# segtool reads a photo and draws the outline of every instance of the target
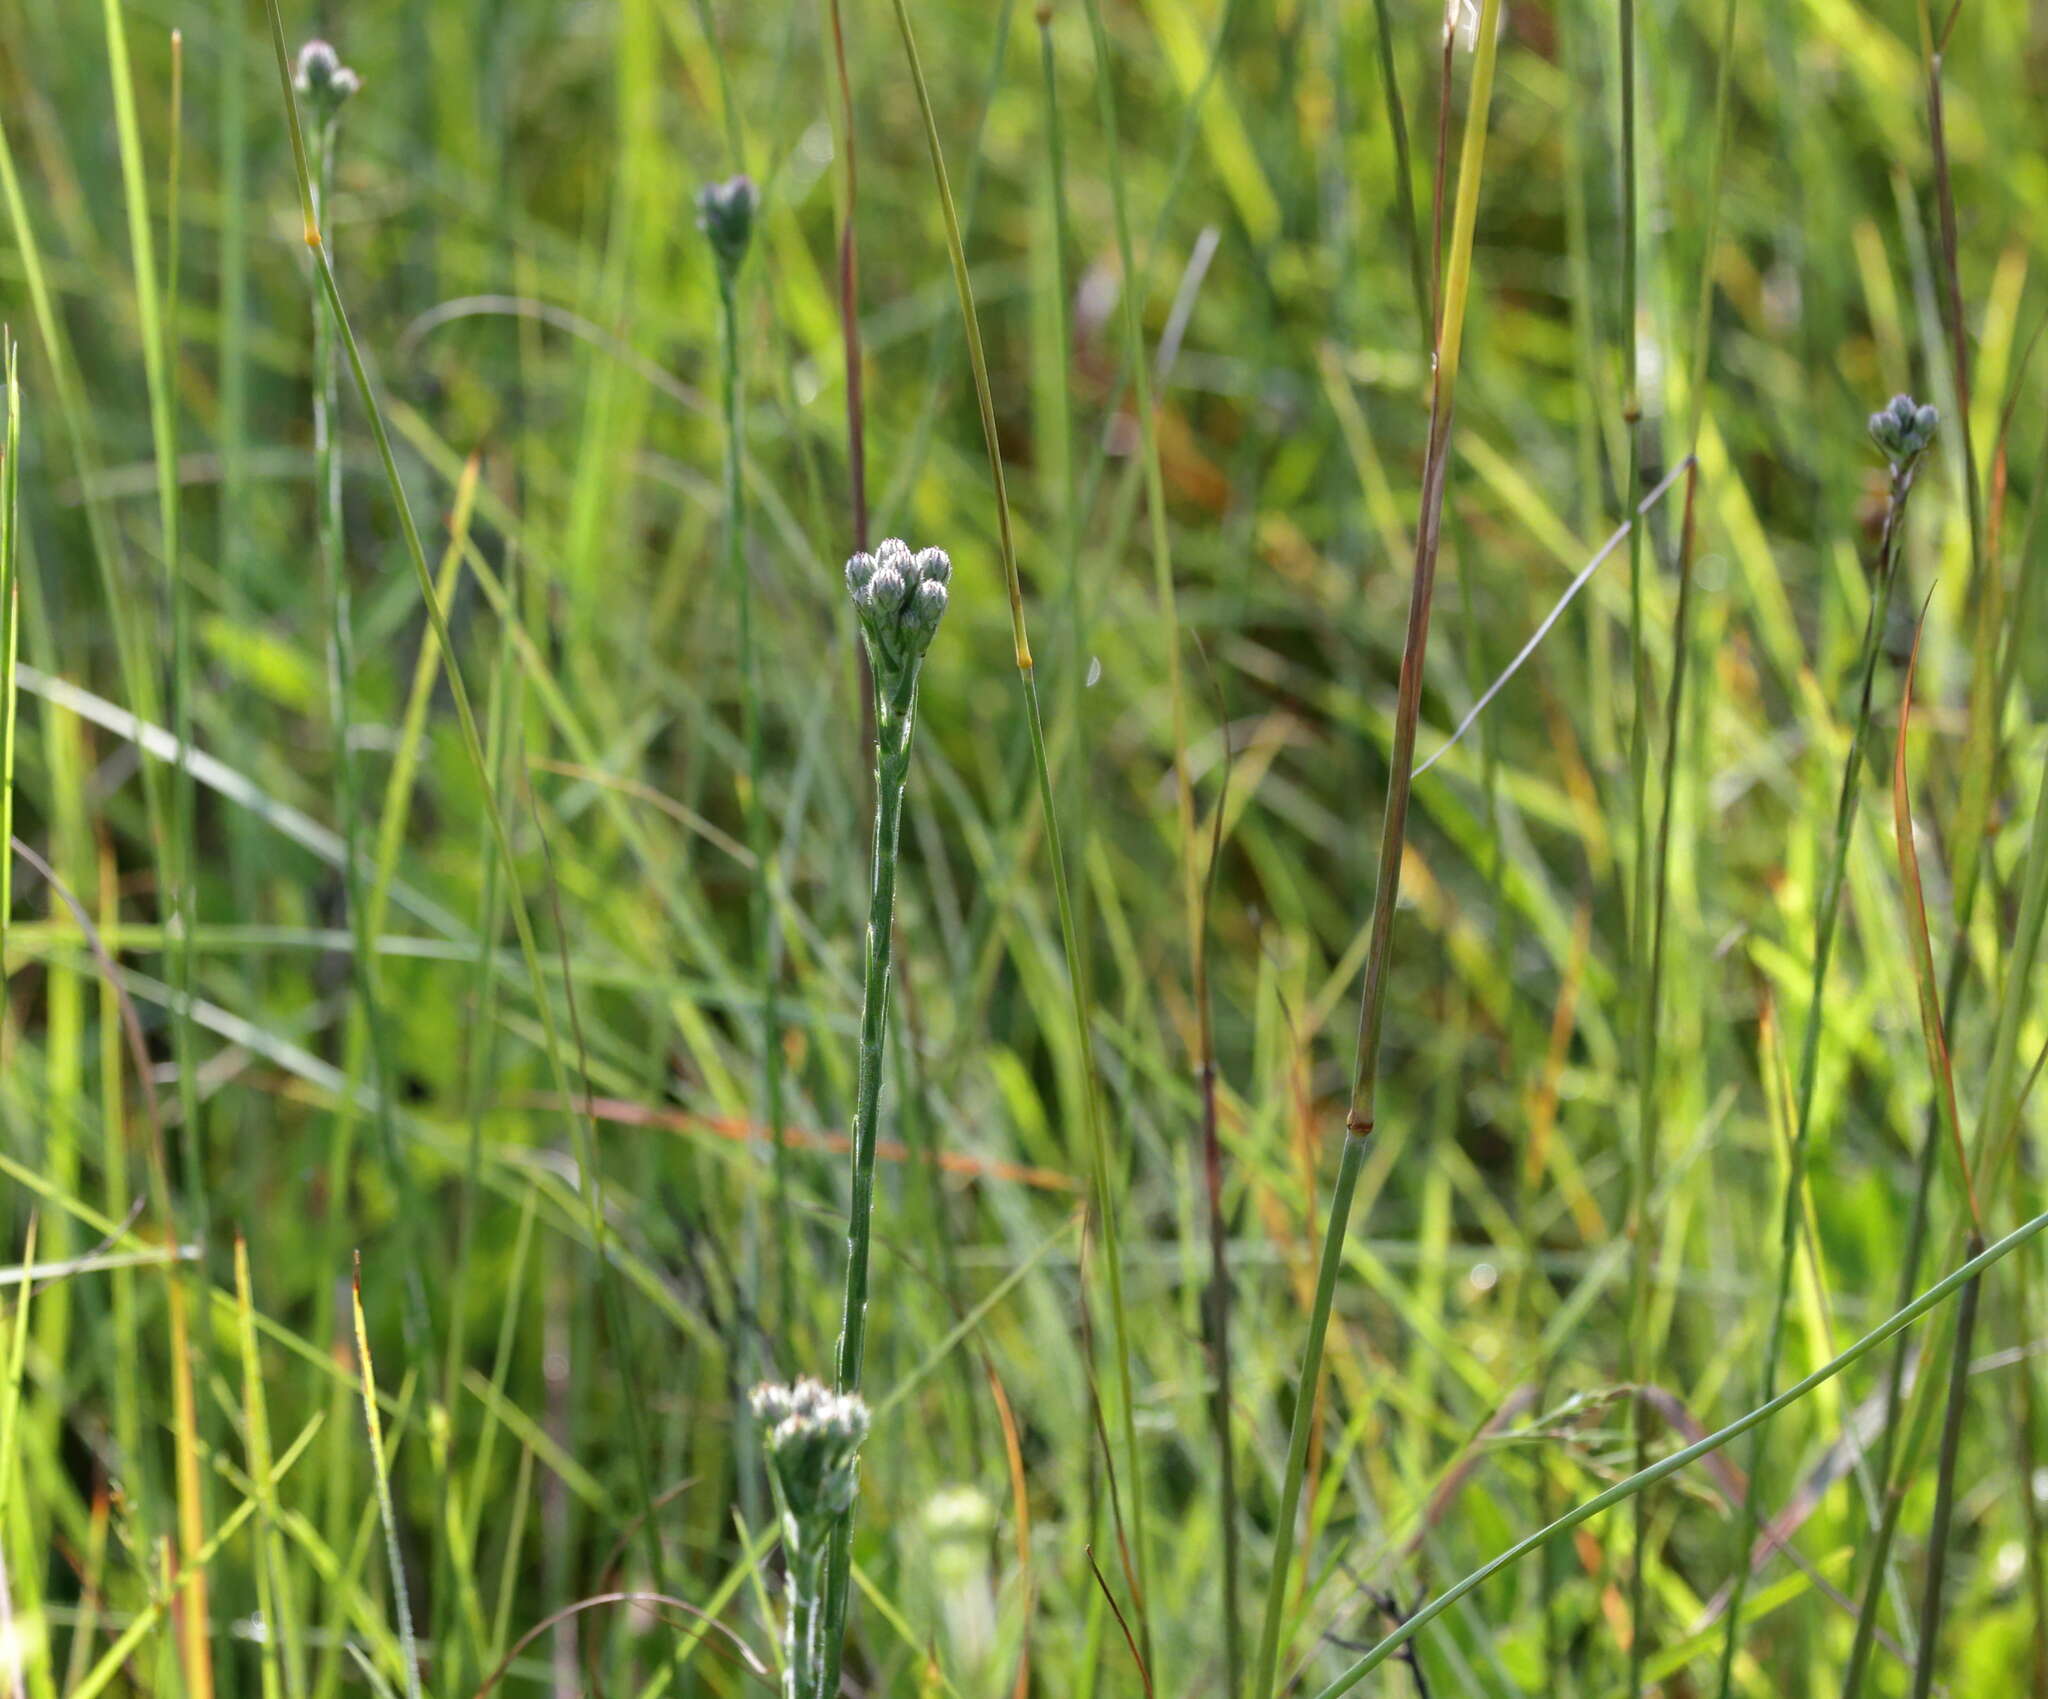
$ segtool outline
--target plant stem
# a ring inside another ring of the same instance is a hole
[[[1830,854],[1816,910],[1813,967],[1795,1091],[1793,1133],[1780,1215],[1778,1266],[1761,1382],[1765,1402],[1772,1398],[1783,1349],[1804,1188],[1828,974],[1857,808],[1876,669],[1897,576],[1903,520],[1915,477],[1912,464],[1894,465],[1881,537],[1877,581],[1873,589],[1859,664],[1860,690],[1839,789]],[[1731,1693],[1743,1602],[1752,1571],[1751,1553],[1759,1525],[1760,1477],[1765,1460],[1762,1434],[1752,1445],[1735,1548],[1737,1566],[1731,1584],[1719,1666],[1718,1693],[1724,1699]]]
[[[1411,282],[1425,355],[1434,349],[1435,332],[1430,271],[1436,262],[1433,254],[1426,269],[1415,199],[1407,120],[1393,50],[1393,31],[1387,0],[1374,0],[1378,60],[1394,152],[1397,195],[1402,233],[1407,252]]]
[[[16,671],[19,631],[18,552],[19,548],[18,479],[20,420],[17,344],[10,333],[0,332],[0,359],[4,359],[4,445],[0,445],[0,989],[7,983],[7,934],[11,919],[16,728]]]
[[[374,1076],[373,1119],[381,1159],[397,1197],[401,1224],[405,1338],[409,1355],[432,1376],[437,1369],[420,1248],[424,1243],[411,1176],[398,1141],[391,1100],[397,1089],[377,972],[376,938],[372,937],[360,846],[359,792],[351,726],[355,670],[351,600],[347,576],[341,461],[337,442],[340,366],[334,323],[315,290],[313,306],[314,355],[313,408],[317,530],[327,611],[326,659],[337,825],[342,844],[343,897],[353,941],[353,978]],[[317,127],[313,215],[324,235],[331,222],[338,147],[339,118],[331,114]],[[329,1172],[336,1183],[342,1181],[353,1093],[344,1093],[338,1108],[337,1157]],[[338,1189],[331,1205],[339,1211],[342,1192]]]
[[[1628,749],[1632,826],[1627,917],[1630,973],[1635,987],[1639,1054],[1647,1063],[1654,1055],[1656,1036],[1642,1031],[1656,1021],[1654,947],[1648,943],[1650,869],[1648,752],[1651,690],[1644,624],[1644,523],[1630,531],[1628,584],[1629,638],[1633,696]],[[1627,437],[1627,479],[1623,498],[1632,512],[1642,496],[1643,457],[1639,333],[1639,172],[1637,154],[1636,0],[1618,0],[1621,155],[1622,421]],[[1646,1076],[1639,1102],[1628,1217],[1632,1269],[1629,1331],[1632,1435],[1636,1470],[1646,1467],[1652,1414],[1647,1394],[1654,1370],[1651,1316],[1652,1239],[1647,1213],[1656,1182],[1657,1143],[1652,1084]],[[1630,1625],[1627,1692],[1641,1693],[1649,1640],[1646,1630],[1650,1500],[1645,1494],[1634,1503],[1628,1595]]]
[[[918,673],[916,664],[906,669],[897,694],[888,693],[877,667],[875,805],[853,1140],[853,1164],[847,1240],[847,1274],[835,1370],[836,1390],[847,1395],[861,1390],[865,1354],[875,1166],[893,941],[893,924],[902,800],[908,775]],[[850,1579],[851,1510],[835,1524],[826,1565],[824,1609],[824,1655],[818,1666],[820,1695],[837,1695]]]
[[[1499,0],[1485,0],[1476,50],[1447,269],[1407,629],[1401,661],[1385,809],[1351,1095],[1336,1186],[1333,1192],[1297,1387],[1281,1494],[1275,1517],[1275,1544],[1251,1695],[1265,1699],[1276,1692],[1282,1621],[1295,1541],[1294,1521],[1302,1489],[1334,1289],[1364,1151],[1374,1131],[1380,1043],[1412,785],[1413,757],[1448,464],[1448,452],[1497,50]]]
[[[1952,1351],[1949,1392],[1942,1437],[1935,1506],[1928,1537],[1928,1560],[1919,1626],[1919,1640],[1912,1687],[1912,1699],[1928,1699],[1939,1654],[1940,1626],[1961,1430],[1967,1412],[1971,1351],[1981,1292],[1981,1280],[1972,1280],[1963,1288],[1957,1309],[1957,1330]],[[1982,1235],[1972,1232],[1970,1246],[1973,1257],[1983,1251]]]
[[[760,1057],[764,1117],[772,1154],[778,1338],[788,1341],[795,1314],[794,1275],[796,1257],[790,1191],[790,1155],[784,1135],[783,1083],[776,928],[773,899],[774,850],[764,792],[766,769],[756,648],[752,575],[746,562],[739,320],[736,268],[720,263],[719,287],[724,359],[722,402],[725,436],[723,468],[726,564],[738,612],[738,654],[744,739],[748,768],[744,810],[748,844],[755,861],[750,913],[761,1008]]]

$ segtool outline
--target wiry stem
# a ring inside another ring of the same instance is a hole
[[[1981,1280],[1972,1280],[1963,1288],[1957,1311],[1957,1331],[1952,1352],[1950,1385],[1937,1474],[1936,1501],[1928,1538],[1928,1560],[1919,1625],[1919,1641],[1913,1678],[1912,1699],[1928,1699],[1939,1655],[1940,1627],[1961,1432],[1967,1410],[1971,1352],[1981,1293]],[[1969,1243],[1972,1257],[1982,1254],[1982,1236],[1973,1232]]]
[[[1448,465],[1448,451],[1497,49],[1499,0],[1485,0],[1480,24],[1452,227],[1408,618],[1398,685],[1388,783],[1351,1096],[1297,1387],[1281,1493],[1275,1516],[1275,1545],[1251,1695],[1265,1699],[1276,1692],[1282,1622],[1295,1542],[1294,1522],[1302,1490],[1334,1290],[1360,1168],[1375,1125],[1379,1054],[1412,783],[1413,758]]]
[[[1813,960],[1808,1009],[1795,1088],[1793,1132],[1779,1222],[1778,1264],[1761,1380],[1762,1396],[1767,1403],[1773,1395],[1784,1343],[1804,1190],[1827,980],[1857,808],[1876,668],[1897,574],[1902,526],[1914,478],[1914,460],[1894,461],[1878,563],[1859,664],[1861,683],[1839,790],[1830,853],[1816,909]],[[1737,1566],[1726,1611],[1717,1687],[1722,1699],[1732,1691],[1734,1662],[1740,1639],[1742,1606],[1752,1572],[1751,1553],[1759,1526],[1760,1478],[1765,1460],[1762,1433],[1752,1443],[1735,1547]]]
[[[773,892],[774,866],[773,836],[764,794],[766,767],[755,633],[753,581],[746,559],[739,319],[736,268],[720,265],[719,288],[724,357],[722,400],[725,429],[723,476],[726,505],[726,564],[737,606],[739,669],[744,742],[748,767],[744,811],[748,843],[755,865],[750,894],[750,917],[760,1000],[760,1065],[764,1122],[772,1155],[778,1335],[787,1341],[794,1316],[795,1239],[790,1192],[790,1155],[784,1129],[779,972]]]

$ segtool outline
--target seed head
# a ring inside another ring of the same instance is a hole
[[[360,89],[360,79],[354,71],[342,64],[335,49],[325,41],[317,38],[305,42],[298,55],[294,82],[296,90],[306,99],[320,123],[330,121],[345,102]]]
[[[755,1387],[749,1403],[765,1430],[764,1445],[770,1472],[792,1539],[809,1541],[850,1508],[858,1488],[857,1452],[870,1427],[870,1412],[860,1397],[835,1393],[815,1379],[803,1378],[791,1385],[768,1383]]]
[[[698,225],[709,239],[721,269],[729,277],[736,272],[747,250],[759,201],[759,193],[751,177],[741,174],[719,183],[706,184],[697,195]]]
[[[1900,394],[1868,419],[1869,433],[1876,444],[1899,469],[1910,466],[1934,440],[1940,421],[1938,410],[1931,405],[1917,404],[1910,395]]]

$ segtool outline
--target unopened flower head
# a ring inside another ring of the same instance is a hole
[[[1447,44],[1455,39],[1467,51],[1476,50],[1481,16],[1480,0],[1446,0],[1444,38]]]
[[[1912,464],[1932,443],[1940,423],[1938,410],[1931,405],[1917,404],[1910,395],[1900,394],[1868,419],[1869,434],[1877,445],[1897,467],[1903,468]]]
[[[354,71],[342,64],[334,48],[323,39],[311,39],[303,45],[298,55],[294,83],[321,122],[329,121],[344,103],[360,89],[360,79]]]
[[[792,1540],[814,1540],[821,1526],[847,1512],[858,1487],[856,1454],[870,1427],[870,1410],[858,1396],[837,1394],[814,1379],[804,1378],[791,1385],[768,1383],[755,1387],[750,1400],[753,1412],[764,1427],[764,1449]]]
[[[886,539],[873,554],[857,553],[846,562],[847,585],[867,636],[878,673],[898,674],[921,659],[947,607],[952,566],[947,553],[935,547],[913,552],[902,540]]]
[[[725,181],[704,186],[697,195],[698,227],[706,233],[722,270],[729,275],[737,270],[748,246],[759,201],[758,189],[751,178],[742,173]]]

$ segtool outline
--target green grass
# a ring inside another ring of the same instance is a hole
[[[2048,28],[2035,7],[1508,0],[1488,79],[1430,4],[633,0],[580,9],[501,0],[264,12],[235,0],[0,0],[0,319],[19,343],[19,430],[0,469],[0,815],[22,844],[0,876],[0,1697],[756,1693],[778,1674],[784,1592],[749,1383],[832,1373],[861,1075],[879,1085],[859,1513],[844,1574],[848,1682],[887,1695],[1688,1694],[2048,1692],[2038,1176],[2048,882],[2048,656],[2033,627],[2048,491],[2048,182],[2038,136]],[[875,750],[844,557],[893,533],[952,554],[951,610],[922,674],[895,878],[894,1003],[880,1053],[859,1055]],[[1884,574],[1886,471],[1863,420],[1900,389],[1942,409]],[[290,125],[278,71],[319,27],[365,80],[334,136]],[[744,277],[724,298],[692,199],[743,167],[763,189]],[[1457,744],[1413,779],[1645,491],[1670,485]],[[1901,726],[1912,610],[1926,605],[1910,728]],[[1426,323],[1447,337],[1434,427]]]

